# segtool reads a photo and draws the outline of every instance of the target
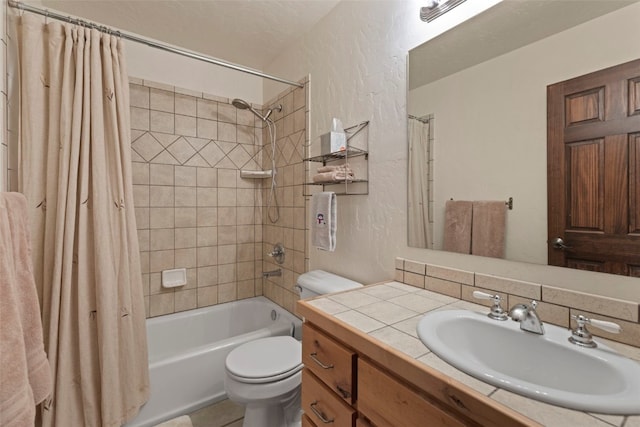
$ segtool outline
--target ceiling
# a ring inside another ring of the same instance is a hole
[[[42,0],[43,7],[76,16],[134,34],[256,69],[262,70],[284,50],[298,40],[335,7],[340,0]]]

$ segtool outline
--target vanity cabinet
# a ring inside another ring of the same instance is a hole
[[[427,397],[399,381],[373,364],[363,359],[358,359],[357,386],[359,391],[358,400],[358,410],[375,426],[422,426],[426,425],[433,426],[449,426],[462,427],[467,425],[455,417],[441,409],[429,401]]]
[[[352,406],[348,405],[335,393],[330,389],[308,369],[304,369],[302,375],[302,407],[308,416],[315,425],[331,424],[337,427],[350,427],[354,426],[356,415],[356,411]]]
[[[302,378],[302,392],[303,426],[320,427],[328,424],[338,427],[428,427],[497,426],[533,426],[538,424],[529,419],[401,352],[370,337],[365,333],[342,323],[331,315],[323,312],[304,301],[298,301],[298,314],[304,317],[302,347],[304,368]]]
[[[429,426],[451,426],[460,427],[467,425],[436,406],[423,396],[359,355],[351,348],[319,330],[306,321],[303,325],[303,354],[302,359],[305,366],[302,376],[302,407],[312,426],[320,426],[329,423],[337,427],[370,426],[382,427],[386,426],[421,427],[427,422]]]
[[[354,394],[356,353],[343,346],[334,339],[306,323],[303,326],[303,341],[302,346],[303,350],[302,359],[304,366],[308,369],[342,399],[349,405],[354,404]]]
[[[313,423],[322,425],[330,423],[336,426],[353,427],[355,422],[356,412],[352,405],[355,401],[355,372],[356,354],[332,338],[307,323],[303,323],[302,361],[305,366],[302,375],[302,408]]]

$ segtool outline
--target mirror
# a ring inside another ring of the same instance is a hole
[[[638,58],[637,38],[629,32],[640,20],[640,4],[636,1],[516,1],[506,0],[447,32],[409,51],[409,66],[407,108],[409,115],[420,118],[431,117],[432,151],[429,159],[419,159],[431,167],[432,186],[427,185],[431,209],[423,202],[424,215],[432,224],[433,249],[442,249],[444,222],[444,207],[447,200],[513,200],[513,209],[507,211],[505,259],[547,265],[546,124],[546,87],[551,84]],[[420,202],[409,188],[409,211],[416,211]],[[408,246],[429,247],[422,243],[412,237]],[[420,233],[409,220],[409,236]],[[420,151],[410,149],[409,164],[413,152]]]

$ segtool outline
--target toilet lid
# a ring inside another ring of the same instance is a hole
[[[227,372],[240,381],[252,383],[275,381],[292,375],[302,369],[301,356],[301,343],[291,336],[277,336],[254,340],[239,346],[230,352],[226,359]]]

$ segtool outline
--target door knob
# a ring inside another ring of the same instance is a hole
[[[551,245],[552,243],[553,248],[563,250],[568,249],[572,249],[572,246],[565,245],[564,241],[561,237],[557,237],[552,240]]]

